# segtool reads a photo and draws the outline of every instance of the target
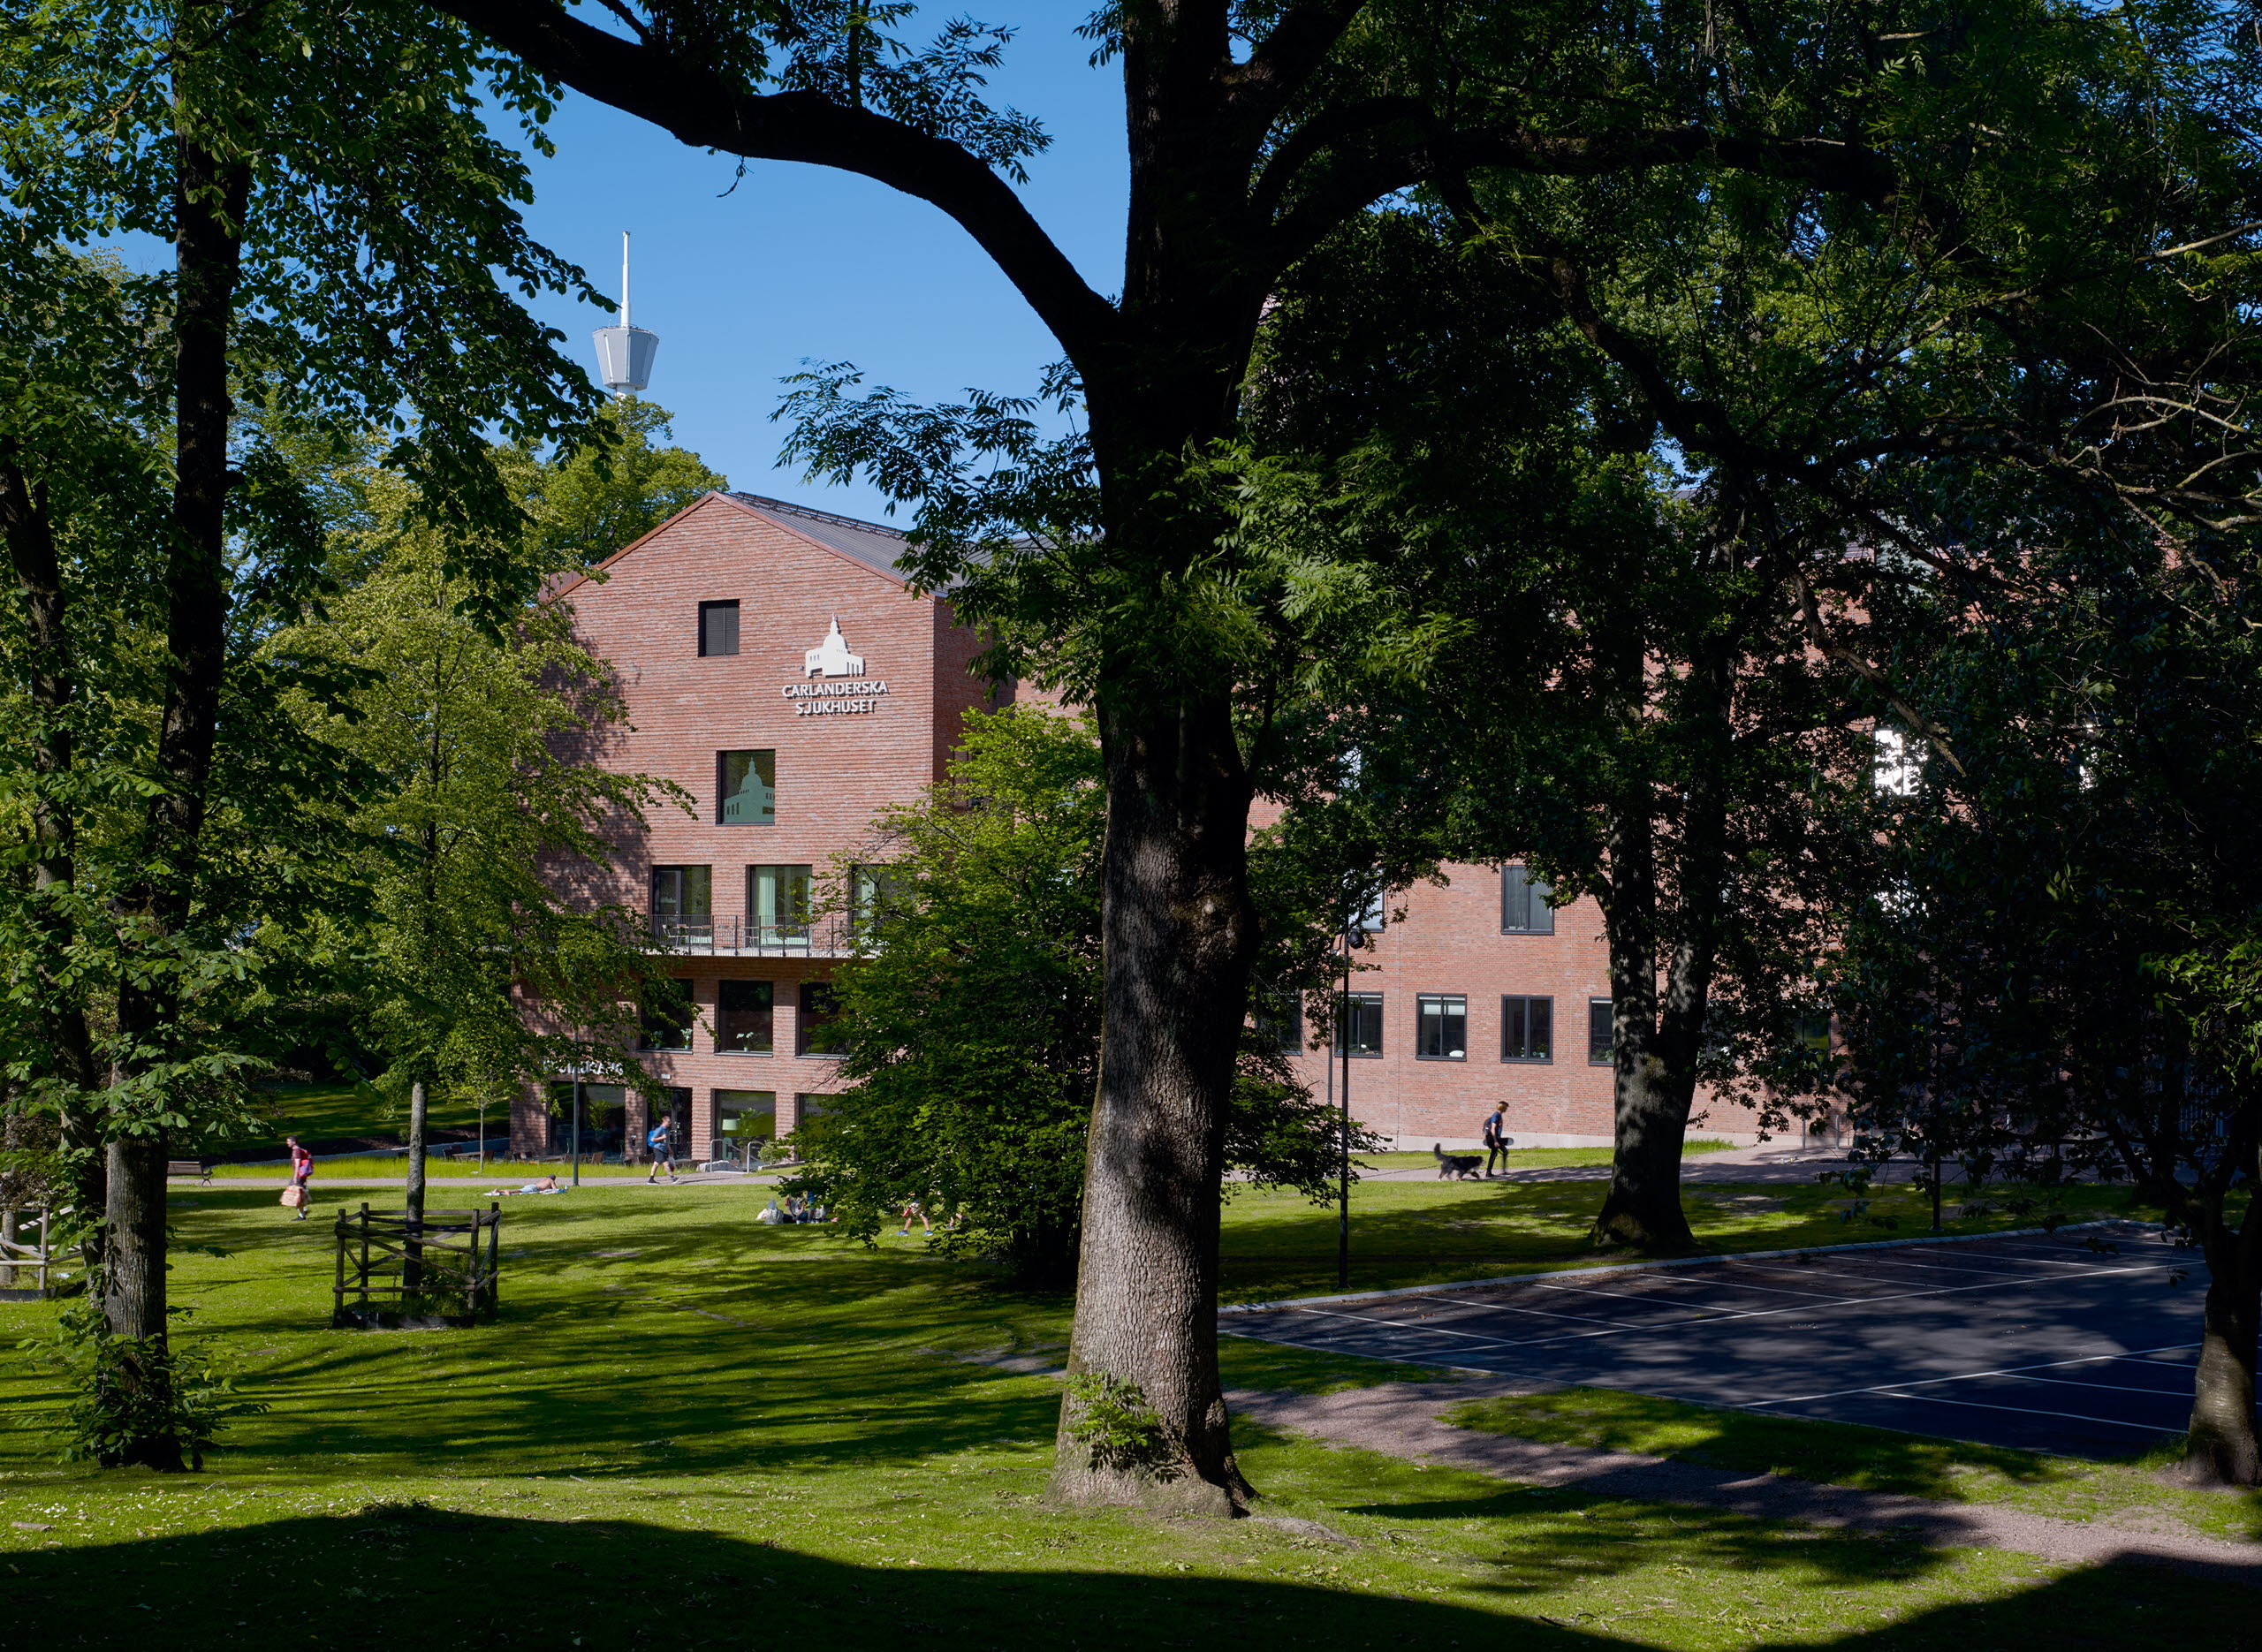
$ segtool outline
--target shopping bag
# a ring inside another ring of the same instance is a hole
[[[307,1195],[304,1188],[294,1184],[282,1190],[279,1202],[285,1207],[296,1208],[305,1203]]]

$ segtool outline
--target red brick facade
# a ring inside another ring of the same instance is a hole
[[[648,1056],[655,1077],[688,1095],[686,1152],[702,1160],[730,1144],[720,1114],[734,1092],[774,1095],[776,1130],[791,1131],[804,1103],[833,1088],[836,1063],[801,1051],[801,986],[829,978],[838,950],[824,932],[781,947],[770,931],[748,931],[750,868],[809,867],[819,880],[858,851],[884,806],[909,801],[942,773],[966,709],[995,701],[968,669],[981,645],[940,598],[911,595],[892,568],[903,543],[893,531],[750,496],[712,494],[608,560],[598,576],[564,587],[582,643],[612,665],[626,699],[626,725],[596,762],[675,781],[693,799],[693,813],[663,806],[622,828],[606,897],[649,911],[656,868],[708,868],[710,928],[685,933],[681,968],[698,1012],[689,1050]],[[1588,1065],[1587,999],[1607,996],[1598,913],[1586,901],[1557,913],[1553,935],[1503,935],[1499,869],[1462,867],[1446,888],[1422,886],[1397,898],[1408,916],[1378,936],[1352,989],[1384,997],[1382,1054],[1351,1060],[1353,1111],[1363,1122],[1408,1146],[1469,1142],[1493,1102],[1507,1101],[1511,1131],[1526,1142],[1603,1141],[1610,1135],[1610,1070]],[[717,1049],[718,991],[723,981],[772,983],[771,1053],[725,1053]],[[723,823],[718,753],[774,752],[774,822]],[[1501,994],[1552,997],[1555,1046],[1546,1063],[1500,1061]],[[1418,994],[1467,997],[1466,1055],[1459,1060],[1421,1060],[1415,1045]],[[539,1153],[561,1134],[531,1095],[513,1110],[513,1150]],[[736,654],[701,655],[702,603],[737,605]],[[633,1157],[645,1129],[642,1106],[613,1092],[590,1103],[610,1108]],[[1325,1091],[1329,1063],[1306,1057],[1307,1080]],[[824,645],[831,670],[811,657]]]

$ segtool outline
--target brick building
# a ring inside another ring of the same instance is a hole
[[[791,1130],[835,1087],[828,981],[849,944],[843,923],[810,921],[811,890],[841,856],[853,860],[882,807],[911,800],[942,774],[965,712],[1000,701],[969,670],[980,643],[940,597],[912,595],[895,569],[905,543],[897,531],[751,495],[710,494],[557,594],[573,606],[581,640],[615,670],[627,702],[626,724],[598,762],[673,780],[695,799],[692,814],[662,807],[622,829],[603,897],[649,913],[655,933],[680,958],[681,1004],[649,1019],[643,1057],[672,1094],[679,1140],[702,1160]],[[1408,916],[1373,938],[1356,977],[1350,1095],[1356,1118],[1407,1146],[1473,1142],[1483,1113],[1504,1100],[1513,1133],[1531,1146],[1607,1141],[1611,1125],[1606,976],[1598,911],[1587,900],[1551,913],[1514,868],[1453,867],[1448,886],[1420,886],[1397,898]],[[636,1095],[584,1086],[585,1150],[635,1151],[649,1121]],[[527,1095],[513,1111],[513,1152],[558,1151],[568,1131],[542,1097]],[[1305,1056],[1306,1080],[1324,1093],[1344,1064]],[[1748,1133],[1749,1120],[1712,1118],[1711,1133]]]

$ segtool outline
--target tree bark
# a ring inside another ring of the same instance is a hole
[[[2262,1336],[2262,1197],[2251,1200],[2239,1224],[2233,1228],[2223,1214],[2226,1175],[2211,1186],[2203,1184],[2192,1203],[2192,1223],[2211,1274],[2205,1302],[2203,1333],[2182,1477],[2197,1485],[2251,1487],[2262,1483],[2262,1443],[2258,1443],[2255,1418],[2258,1336]],[[2256,1156],[2251,1148],[2243,1155],[2251,1178]]]
[[[77,923],[71,906],[76,892],[75,816],[63,793],[75,765],[73,716],[78,697],[78,668],[68,627],[68,601],[46,489],[30,481],[11,443],[0,448],[0,534],[4,534],[21,602],[26,646],[34,789],[31,811],[35,857],[32,869],[34,905],[42,950],[35,963],[50,1069],[44,1076],[54,1087],[72,1187],[73,1224],[82,1234],[81,1256],[90,1273],[100,1261],[98,1218],[105,1204],[105,1165],[95,1109],[102,1076],[81,990],[65,984],[61,966],[77,938]]]
[[[124,972],[118,997],[118,1050],[114,1071],[121,1085],[162,1069],[178,1047],[174,1022],[182,1007],[171,953],[191,919],[225,663],[227,600],[224,542],[225,496],[233,477],[229,464],[229,347],[250,172],[244,163],[223,162],[197,140],[183,94],[176,87],[176,493],[166,571],[168,609],[166,690],[155,765],[163,788],[148,807],[142,875],[119,899],[121,927],[149,967]],[[165,1324],[165,1136],[126,1118],[111,1131],[102,1274],[103,1307],[113,1336],[141,1345],[123,1351],[125,1381],[141,1390],[140,1416],[166,1419],[173,1410]],[[152,1423],[157,1432],[127,1443],[124,1459],[175,1472],[183,1466],[178,1442],[166,1423]]]
[[[411,1082],[406,1156],[407,1168],[404,1208],[409,1229],[404,1246],[403,1286],[406,1293],[413,1296],[421,1287],[423,1273],[421,1227],[426,1204],[426,1136],[428,1112],[428,1084],[421,1075]]]
[[[1215,1310],[1225,1122],[1256,928],[1246,884],[1246,820],[1250,793],[1224,696],[1192,702],[1174,716],[1102,716],[1110,794],[1104,873],[1105,1041],[1088,1152],[1070,1372],[1132,1384],[1154,1420],[1156,1452],[1143,1466],[1103,1462],[1079,1436],[1084,1412],[1073,1392],[1064,1403],[1052,1486],[1055,1496],[1075,1504],[1135,1504],[1218,1515],[1241,1511],[1254,1494],[1233,1460],[1218,1371]]]

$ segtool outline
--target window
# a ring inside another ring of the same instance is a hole
[[[807,865],[759,865],[748,868],[748,914],[752,929],[751,944],[760,947],[784,947],[806,950],[810,941],[811,868]]]
[[[1351,994],[1345,1009],[1342,1031],[1348,1040],[1348,1054],[1356,1057],[1379,1057],[1383,1052],[1383,998],[1381,994]],[[1345,1052],[1344,1037],[1339,1037],[1336,1047],[1338,1054]]]
[[[702,602],[699,604],[699,654],[702,656],[737,655],[740,651],[739,633],[740,603],[735,601]]]
[[[758,1144],[764,1146],[777,1135],[777,1095],[770,1091],[715,1089],[712,1095],[716,1110],[715,1139],[719,1155],[740,1156]]]
[[[1545,881],[1535,877],[1521,864],[1503,868],[1501,928],[1504,933],[1547,934],[1554,933],[1554,911],[1547,903],[1552,889]]]
[[[1921,786],[1923,762],[1920,743],[1900,730],[1881,726],[1873,731],[1875,754],[1873,779],[1877,792],[1885,796],[1914,797]]]
[[[1252,1020],[1261,1049],[1294,1054],[1302,1049],[1303,1017],[1302,994],[1291,991],[1274,991],[1259,989],[1252,996]]]
[[[688,1050],[691,1047],[691,1031],[694,1020],[692,982],[686,979],[677,979],[648,987],[640,1008],[639,1049],[645,1050]]]
[[[846,1053],[845,1037],[839,1023],[841,1008],[836,989],[828,982],[805,981],[799,989],[799,1050],[803,1055],[835,1057]]]
[[[1502,1001],[1502,1061],[1545,1063],[1552,1061],[1552,998],[1545,997],[1503,997]]]
[[[767,981],[725,980],[719,981],[716,1020],[716,1045],[718,1053],[773,1054],[774,984]]]
[[[646,1098],[647,1132],[665,1119],[672,1126],[673,1154],[681,1160],[691,1156],[691,1089],[671,1086],[663,1091],[657,1103]],[[649,1161],[649,1137],[633,1144],[634,1162]]]
[[[877,938],[892,905],[899,897],[897,879],[892,869],[884,866],[857,866],[852,868],[850,896],[850,920],[853,935],[860,941]]]
[[[1346,928],[1354,945],[1364,945],[1366,937],[1381,933],[1386,923],[1385,891],[1379,889],[1360,894],[1358,909],[1347,921]]]
[[[1614,1041],[1612,999],[1594,998],[1590,1000],[1588,1061],[1590,1065],[1606,1065],[1613,1062]]]
[[[651,914],[655,919],[707,920],[711,913],[711,868],[705,866],[653,867],[651,873]]]
[[[718,822],[725,825],[775,824],[775,750],[727,751],[717,753]]]
[[[1461,995],[1417,995],[1417,1059],[1465,1060],[1467,1053],[1467,998]]]

